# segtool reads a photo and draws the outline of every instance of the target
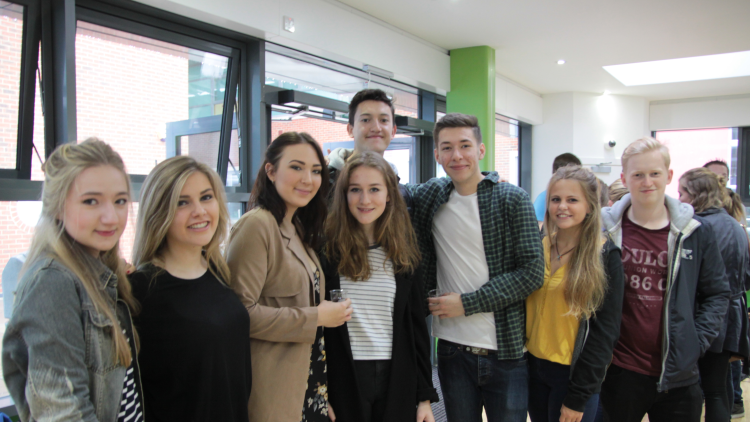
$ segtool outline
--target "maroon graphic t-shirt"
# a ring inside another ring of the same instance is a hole
[[[614,350],[613,363],[623,368],[649,376],[660,376],[661,372],[663,325],[663,309],[665,293],[667,286],[668,246],[669,224],[662,229],[652,230],[641,227],[628,219],[626,210],[622,222],[622,260],[625,278],[625,285],[620,338]]]

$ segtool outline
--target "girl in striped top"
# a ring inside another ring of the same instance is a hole
[[[383,157],[373,152],[365,152],[351,157],[342,171],[335,188],[333,203],[326,225],[327,244],[321,261],[329,289],[343,289],[352,303],[352,318],[344,326],[325,329],[329,384],[329,400],[336,411],[337,421],[353,421],[435,421],[429,404],[438,400],[431,378],[429,359],[429,337],[426,326],[419,252],[405,203],[398,190],[398,178]]]

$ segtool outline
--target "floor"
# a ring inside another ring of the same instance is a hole
[[[436,422],[447,422],[445,411],[442,401],[443,399],[438,377],[437,372],[437,368],[433,368],[433,383],[437,390],[441,401],[432,405],[433,414],[434,414]],[[742,381],[743,399],[746,404],[746,413],[744,417],[740,418],[732,419],[731,422],[750,422],[750,408],[747,407],[750,403],[750,378]],[[647,416],[643,418],[643,422],[648,422],[649,420]],[[483,413],[483,422],[487,422],[486,416]],[[530,418],[526,420],[530,422]]]

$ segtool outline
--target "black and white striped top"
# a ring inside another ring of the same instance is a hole
[[[127,369],[123,387],[120,411],[118,415],[118,422],[143,422],[143,414],[139,397],[138,388],[136,383],[134,367],[135,355],[135,351],[133,351],[133,359],[130,365]],[[130,339],[126,332],[123,328],[123,332],[130,343]]]
[[[368,261],[371,267],[371,275],[368,280],[355,282],[342,275],[340,279],[341,287],[352,301],[352,318],[347,324],[353,356],[353,360],[391,360],[393,336],[393,314],[396,289],[395,277],[392,260],[386,258],[386,253],[380,246],[373,246],[368,252]]]

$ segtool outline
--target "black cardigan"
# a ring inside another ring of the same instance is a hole
[[[432,383],[432,373],[429,355],[430,351],[429,338],[425,320],[426,300],[423,296],[422,271],[419,270],[413,274],[396,274],[396,291],[393,316],[393,340],[390,376],[384,420],[390,422],[414,422],[416,415],[416,405],[421,401],[428,400],[433,403],[440,400]],[[347,324],[334,328],[325,328],[325,336],[329,399],[339,422],[356,422],[364,420],[359,388],[357,382]],[[338,273],[338,262],[328,262],[325,256],[321,256],[321,264],[326,278],[326,299],[330,301],[330,289],[340,289],[340,277]]]

